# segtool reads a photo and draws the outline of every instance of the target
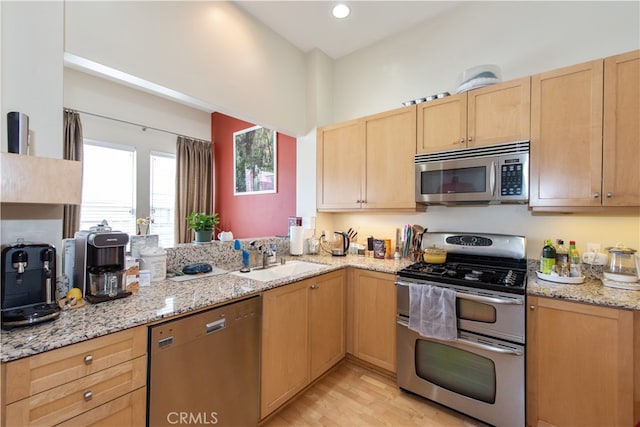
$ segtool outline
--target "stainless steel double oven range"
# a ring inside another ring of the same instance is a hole
[[[452,233],[440,232],[424,234],[423,248],[434,244],[447,250],[446,264],[415,263],[398,272],[397,289],[397,378],[399,387],[495,426],[516,426],[525,424],[525,294],[527,270],[525,237],[494,234]],[[456,306],[458,339],[453,342],[424,337],[409,328],[409,288],[412,284],[429,285],[453,289],[456,293]]]

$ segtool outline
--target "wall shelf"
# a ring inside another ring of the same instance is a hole
[[[81,204],[82,194],[82,162],[8,153],[0,153],[0,173],[1,177],[0,200],[3,203],[65,204]]]

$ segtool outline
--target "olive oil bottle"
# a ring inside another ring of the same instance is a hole
[[[556,263],[556,250],[553,244],[551,239],[547,239],[543,248],[542,253],[540,265],[540,269],[541,273],[546,274],[551,274],[554,268],[553,268]]]

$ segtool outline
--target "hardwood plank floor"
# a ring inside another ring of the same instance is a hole
[[[343,361],[323,378],[300,395],[265,422],[261,427],[345,426],[355,426],[370,427],[376,426],[413,427],[485,427],[483,423],[399,389],[392,378],[348,360]]]

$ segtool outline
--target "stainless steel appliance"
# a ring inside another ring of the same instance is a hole
[[[149,332],[148,426],[169,426],[179,424],[231,426],[257,426],[259,419],[259,364],[261,300],[258,296],[189,316],[150,327]]]
[[[485,146],[434,153],[420,154],[415,155],[415,181],[416,203],[453,205],[458,204],[476,204],[527,203],[529,183],[529,141],[489,146]]]
[[[55,300],[56,252],[54,246],[44,243],[27,243],[20,241],[15,244],[7,246],[2,249],[1,304],[1,324],[3,329],[36,324],[52,320],[59,316],[60,309]]]
[[[76,232],[75,239],[74,286],[81,289],[86,300],[92,303],[97,303],[128,296],[132,293],[125,290],[124,276],[125,266],[125,247],[129,239],[126,233],[114,231],[104,223],[89,229]]]
[[[439,232],[423,234],[423,247],[439,246],[447,251],[445,264],[415,263],[399,271],[397,282],[397,378],[399,387],[496,426],[525,425],[525,292],[527,276],[526,241],[524,237],[507,235]],[[453,289],[456,294],[457,340],[447,341],[424,337],[408,327],[410,308],[409,286],[429,285]]]

